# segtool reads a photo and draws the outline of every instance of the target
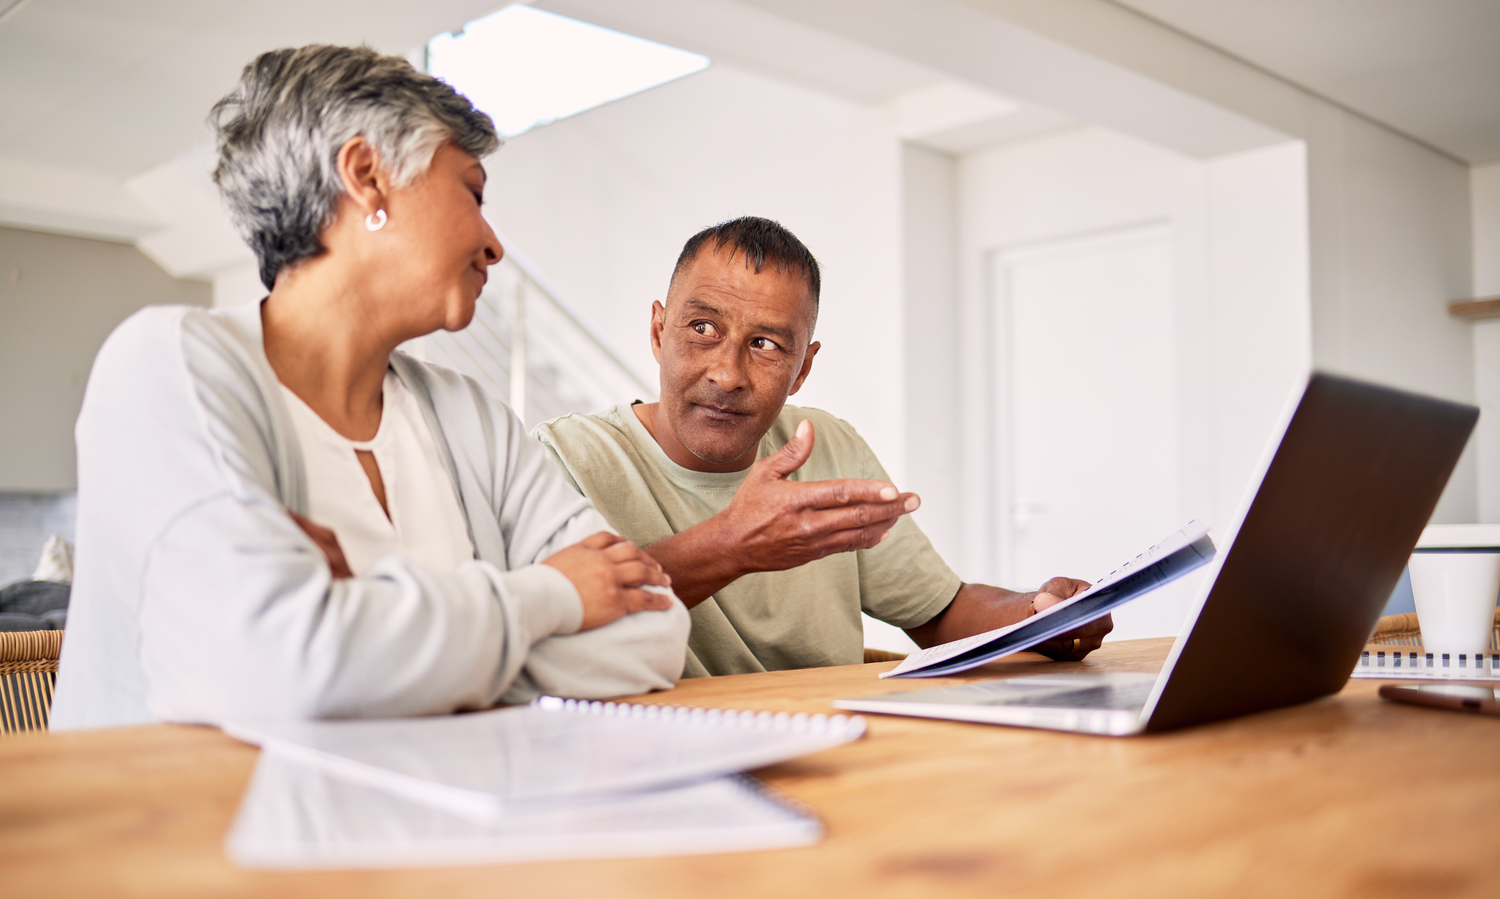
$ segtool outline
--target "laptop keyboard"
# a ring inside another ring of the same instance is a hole
[[[993,702],[997,705],[1054,708],[1098,709],[1131,711],[1143,708],[1155,683],[1147,682],[1085,687],[1076,689],[1041,692],[1031,695],[1009,696],[997,696]]]

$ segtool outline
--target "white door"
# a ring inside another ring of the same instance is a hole
[[[1134,228],[993,254],[991,275],[996,297],[999,466],[997,509],[1003,582],[1014,587],[1035,587],[1056,574],[1093,580],[1180,527],[1177,461],[1178,443],[1173,257],[1168,226]],[[1119,625],[1135,616],[1128,611],[1117,615],[1117,631],[1137,630]]]

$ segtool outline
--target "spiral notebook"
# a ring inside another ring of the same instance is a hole
[[[864,719],[857,717],[758,712],[582,701],[543,697],[529,706],[434,718],[228,724],[226,733],[340,777],[485,823],[541,805],[690,783],[760,767],[850,742],[864,734]]]
[[[732,775],[660,790],[531,807],[485,823],[307,766],[272,750],[264,751],[225,844],[228,856],[242,867],[268,869],[388,868],[590,858],[659,856],[749,851],[809,845],[820,840],[824,829],[812,811],[746,775]]]
[[[1486,652],[1474,654],[1429,653],[1393,645],[1386,650],[1365,650],[1350,676],[1357,679],[1408,680],[1500,681],[1500,652]]]

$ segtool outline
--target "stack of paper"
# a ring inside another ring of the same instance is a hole
[[[261,760],[227,842],[231,859],[250,867],[381,867],[568,858],[740,851],[809,844],[821,838],[821,825],[808,811],[739,772],[858,739],[864,728],[862,719],[547,700],[522,708],[429,719],[230,725],[225,731],[264,747]]]
[[[748,776],[729,776],[675,788],[536,807],[484,822],[331,775],[268,750],[264,752],[227,844],[231,859],[251,868],[346,868],[423,866],[563,859],[733,852],[807,845],[821,839],[822,826],[809,811],[786,800]]]

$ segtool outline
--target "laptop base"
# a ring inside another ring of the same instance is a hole
[[[1141,714],[1158,678],[1154,675],[1134,673],[1064,673],[1010,678],[951,687],[834,701],[835,707],[853,711],[955,720],[1117,736],[1140,733],[1144,726]]]

